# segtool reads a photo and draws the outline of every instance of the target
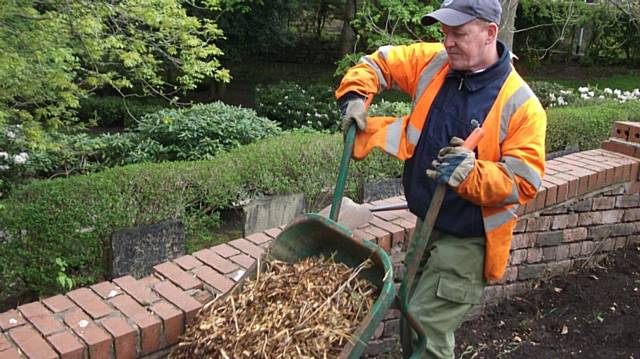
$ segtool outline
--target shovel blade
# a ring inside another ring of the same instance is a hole
[[[370,210],[366,207],[360,204],[356,203],[352,200],[346,197],[343,197],[341,203],[340,210],[337,223],[338,223],[350,230],[353,230],[362,226],[370,222],[374,217]],[[318,213],[323,216],[328,218],[331,210],[331,205],[323,209]]]

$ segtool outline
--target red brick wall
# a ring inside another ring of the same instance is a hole
[[[156,265],[154,275],[139,279],[126,276],[25,305],[0,314],[0,359],[25,357],[34,358],[113,358],[158,357],[164,355],[177,341],[186,324],[203,305],[216,295],[228,291],[246,270],[265,250],[281,230],[275,228]],[[541,277],[557,274],[598,260],[611,250],[640,243],[640,184],[638,180],[639,159],[607,150],[593,150],[574,154],[548,161],[542,189],[534,200],[520,209],[520,217],[515,231],[509,265],[505,277],[498,283],[493,283],[486,289],[482,305],[475,310],[475,315],[507,296],[524,293]],[[416,218],[405,209],[378,213],[370,223],[354,231],[356,237],[374,241],[391,255],[397,282],[402,276],[403,250],[415,227]],[[366,355],[373,356],[396,350],[399,324],[399,311],[389,312],[370,342]],[[403,202],[403,197],[393,197],[373,204]]]

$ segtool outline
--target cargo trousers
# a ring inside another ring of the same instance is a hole
[[[453,333],[461,324],[466,314],[471,310],[474,305],[479,303],[487,283],[483,277],[483,273],[485,249],[485,237],[459,237],[439,231],[434,229],[430,237],[421,262],[409,300],[409,310],[425,329],[427,340],[426,348],[416,348],[417,338],[414,333],[412,343],[414,350],[419,350],[423,352],[421,358],[430,359],[450,359],[454,357],[455,338]],[[410,335],[407,323],[403,321],[401,328],[401,336]],[[415,233],[419,233],[419,226],[423,225],[422,221],[418,220]]]

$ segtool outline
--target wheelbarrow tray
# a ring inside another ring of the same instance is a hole
[[[345,359],[355,359],[361,356],[370,338],[391,307],[396,294],[393,279],[393,271],[391,261],[386,252],[373,243],[355,238],[348,229],[327,218],[314,213],[309,213],[298,217],[286,227],[277,237],[265,257],[266,262],[273,259],[291,263],[296,263],[306,258],[318,256],[333,257],[336,262],[340,262],[354,269],[367,259],[371,259],[373,266],[360,272],[359,277],[368,281],[378,289],[377,295],[371,308],[352,336],[353,340],[349,341],[342,350],[338,358]],[[245,278],[254,278],[258,270],[264,271],[264,261],[259,261],[249,268],[234,288],[224,296],[228,295],[240,289]]]

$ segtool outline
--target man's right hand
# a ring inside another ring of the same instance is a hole
[[[354,121],[360,130],[365,130],[367,123],[367,109],[365,104],[365,100],[361,98],[354,98],[347,101],[344,105],[342,124],[343,133],[347,134],[346,133],[351,125]]]

